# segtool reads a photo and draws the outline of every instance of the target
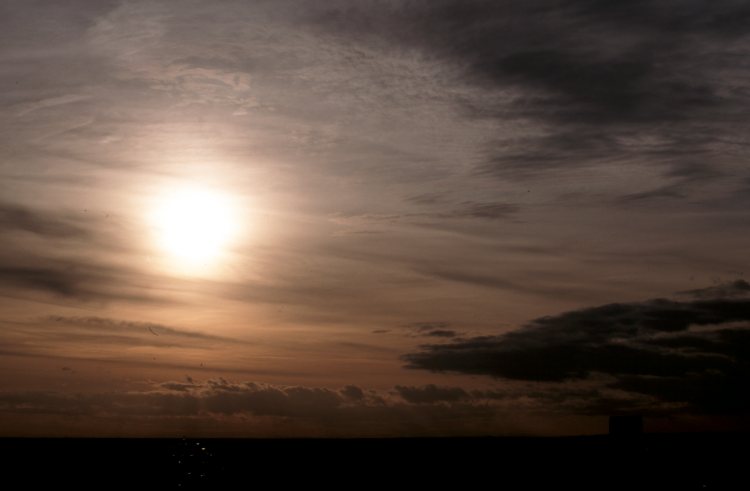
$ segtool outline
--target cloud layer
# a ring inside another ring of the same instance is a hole
[[[466,435],[515,430],[495,420],[497,411],[503,408],[489,407],[490,399],[474,399],[455,396],[465,394],[460,389],[425,387],[397,387],[395,391],[375,391],[351,385],[336,389],[301,386],[288,386],[248,382],[238,383],[219,378],[204,381],[166,382],[155,384],[148,390],[112,393],[108,392],[74,394],[57,392],[0,392],[0,411],[9,421],[17,417],[47,421],[62,418],[70,429],[72,420],[85,417],[92,425],[102,426],[83,431],[112,432],[112,426],[122,421],[139,426],[158,425],[153,428],[153,435],[178,434],[179,428],[198,427],[205,434],[217,436],[229,431],[235,436],[381,436]]]
[[[657,299],[635,303],[610,304],[536,319],[518,330],[495,336],[484,336],[458,340],[451,343],[422,346],[424,350],[404,356],[410,368],[483,375],[512,380],[565,384],[571,381],[603,378],[605,387],[650,397],[656,401],[681,404],[692,410],[715,412],[745,412],[750,410],[750,399],[742,388],[750,376],[750,301],[746,298],[715,298],[684,301]],[[740,281],[710,290],[714,293],[744,291],[745,281]],[[695,295],[703,298],[709,290],[698,290]]]
[[[750,246],[748,144],[750,7],[738,0],[540,0],[526,3],[488,0],[310,1],[70,0],[7,1],[0,7],[0,315],[6,407],[21,424],[32,408],[69,408],[69,413],[127,420],[127,406],[146,428],[152,416],[221,426],[222,419],[263,418],[307,425],[304,435],[341,421],[357,432],[371,424],[374,434],[471,432],[505,428],[496,420],[541,411],[599,417],[614,410],[742,413],[749,404],[740,387],[748,374],[748,283],[742,279]],[[237,238],[213,264],[186,264],[164,251],[152,217],[164,197],[182,186],[214,189],[237,205]],[[239,374],[249,380],[269,376],[267,385],[223,381]],[[676,299],[655,298],[678,290]]]

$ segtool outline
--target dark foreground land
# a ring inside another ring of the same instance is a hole
[[[461,489],[559,489],[563,486],[575,489],[749,489],[748,434],[678,434],[617,438],[607,436],[562,438],[485,438],[342,440],[167,439],[0,439],[0,470],[4,489],[59,489],[64,485],[79,489],[258,489],[320,486],[324,489],[424,489],[430,487]],[[20,479],[15,486],[11,480]]]

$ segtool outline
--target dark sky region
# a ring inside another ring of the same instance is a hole
[[[745,280],[750,242],[750,127],[750,5],[738,0],[343,1],[4,0],[0,10],[0,436],[337,436],[557,435],[606,433],[608,414],[642,413],[651,431],[747,429],[750,406],[750,284]]]

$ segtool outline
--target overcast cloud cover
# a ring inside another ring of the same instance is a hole
[[[329,422],[346,418],[340,434],[583,433],[603,431],[604,416],[613,412],[638,411],[661,421],[699,421],[695,427],[740,426],[749,406],[742,389],[748,378],[748,203],[748,31],[750,8],[744,1],[650,0],[430,1],[271,1],[7,0],[0,5],[0,344],[0,411],[12,417],[0,431],[86,434],[82,417],[98,415],[91,434],[113,433],[132,415],[135,434],[159,433],[153,418],[167,418],[171,433],[333,434]],[[160,195],[188,182],[231,194],[241,213],[242,233],[219,266],[200,272],[181,270],[159,251],[147,218]]]

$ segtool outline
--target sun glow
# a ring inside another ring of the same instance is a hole
[[[160,197],[154,207],[152,221],[158,245],[174,262],[183,267],[203,266],[216,261],[225,253],[238,232],[239,222],[235,208],[229,195],[213,190],[196,187],[176,189]]]

